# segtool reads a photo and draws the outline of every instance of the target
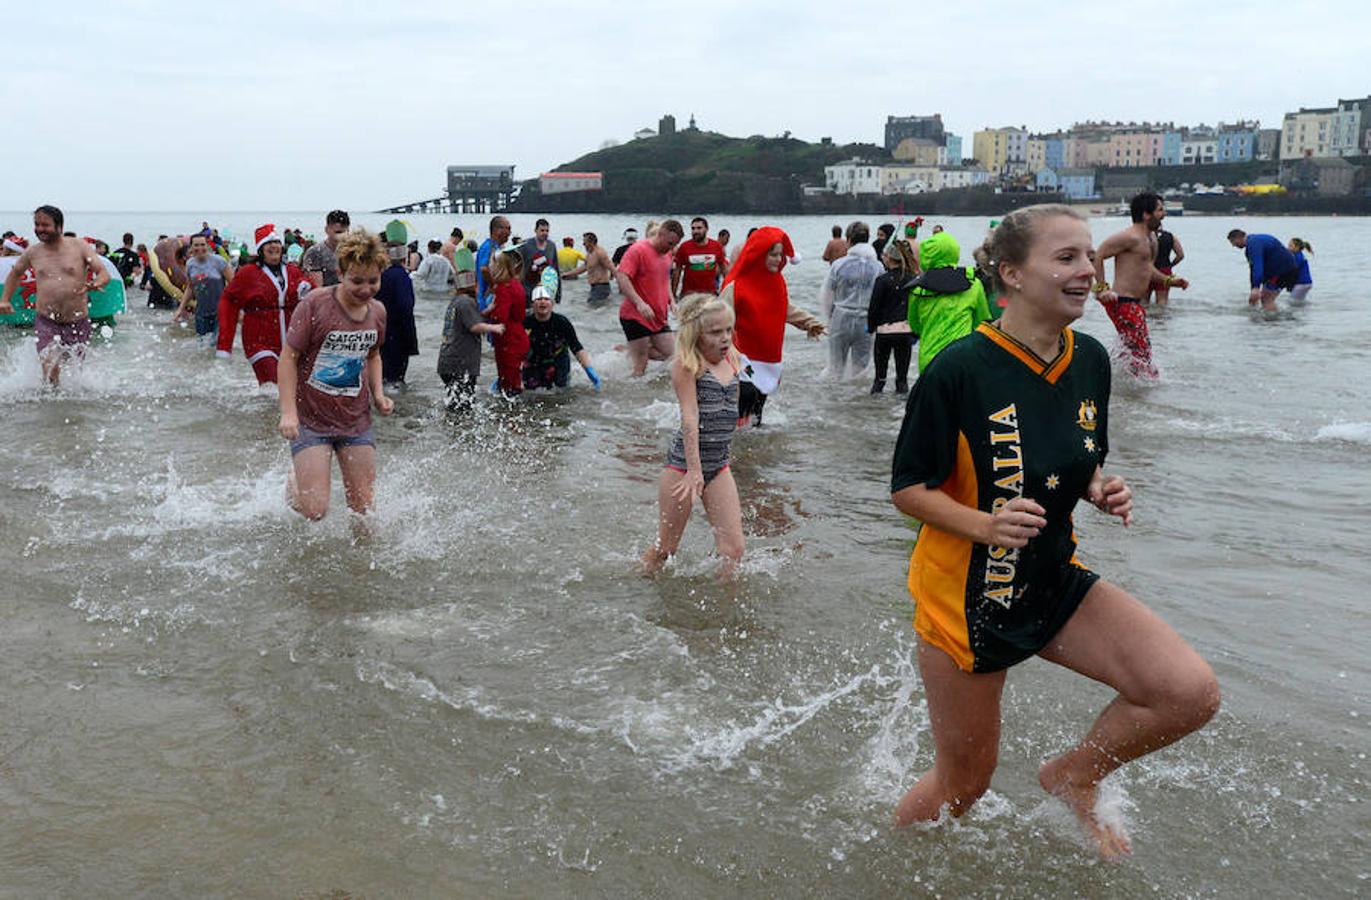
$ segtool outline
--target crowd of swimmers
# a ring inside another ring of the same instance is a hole
[[[957,239],[937,225],[921,239],[922,219],[870,229],[864,221],[833,227],[816,314],[792,303],[784,269],[800,260],[789,234],[775,226],[755,227],[730,253],[725,232],[711,238],[707,220],[649,222],[641,237],[631,228],[612,255],[592,232],[555,242],[542,218],[527,241],[513,240],[509,219],[496,215],[479,245],[457,229],[422,254],[398,220],[377,235],[352,226],[346,212],[331,212],[317,244],[264,224],[236,256],[209,226],[167,250],[184,272],[176,312],[227,356],[237,333],[259,383],[279,382],[279,433],[291,447],[290,505],[311,520],[326,515],[333,458],[337,458],[349,507],[362,514],[372,506],[376,463],[371,411],[387,416],[418,345],[414,327],[415,290],[447,299],[437,366],[451,409],[469,408],[478,392],[484,341],[491,340],[497,376],[491,391],[512,399],[525,389],[568,387],[574,360],[597,390],[602,383],[569,318],[557,311],[565,283],[585,277],[587,307],[604,307],[616,286],[629,371],[641,376],[653,361],[665,361],[681,418],[657,477],[658,534],[641,556],[645,570],[658,571],[675,554],[699,498],[726,571],[734,570],[745,552],[738,488],[729,467],[735,431],[762,422],[765,403],[781,382],[786,328],[828,340],[828,373],[835,378],[865,372],[875,356],[872,394],[883,393],[893,359],[895,394],[909,394],[892,461],[891,501],[921,525],[908,568],[918,655],[936,747],[933,764],[896,806],[899,825],[962,814],[986,791],[997,762],[1001,695],[1007,669],[1034,655],[1071,669],[1118,691],[1079,743],[1042,765],[1038,780],[1072,809],[1102,854],[1128,853],[1128,837],[1096,809],[1099,783],[1114,770],[1203,726],[1218,709],[1219,691],[1211,669],[1181,637],[1131,594],[1083,566],[1071,517],[1080,499],[1128,526],[1135,501],[1123,477],[1107,472],[1112,362],[1101,343],[1071,327],[1094,296],[1118,330],[1130,373],[1155,377],[1144,306],[1190,284],[1174,272],[1185,250],[1162,226],[1167,211],[1160,196],[1144,192],[1131,200],[1132,224],[1095,247],[1086,220],[1069,206],[1046,205],[1023,208],[994,223],[966,266]],[[63,238],[61,211],[43,206],[33,214],[37,245],[6,239],[18,259],[6,278],[0,313],[8,313],[22,267],[35,272],[38,350],[48,364],[89,339],[83,296],[109,276],[93,243]],[[1298,303],[1308,299],[1310,245],[1234,229],[1227,237],[1250,261],[1250,303],[1270,313],[1283,289]],[[131,234],[117,271],[131,280],[140,274]]]

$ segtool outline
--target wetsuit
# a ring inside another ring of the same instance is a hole
[[[894,455],[891,488],[893,493],[918,484],[942,491],[963,505],[989,513],[1015,497],[1028,497],[1044,507],[1048,525],[1023,548],[1007,549],[975,543],[927,524],[922,525],[911,559],[907,585],[916,605],[914,628],[923,639],[948,653],[963,671],[988,672],[1006,668],[1040,651],[1068,620],[1098,577],[1078,562],[1071,513],[1106,457],[1110,367],[1108,352],[1093,338],[1064,329],[1057,357],[1047,361],[990,323],[982,323],[975,332],[946,347],[921,375],[912,391]]]
[[[571,357],[581,352],[583,347],[570,320],[559,314],[553,312],[546,322],[539,321],[534,315],[527,315],[523,322],[530,342],[530,351],[522,366],[522,380],[524,388],[533,389],[558,387],[563,389],[569,385]]]
[[[133,248],[121,247],[111,252],[110,258],[115,264],[120,276],[126,287],[130,287],[132,283],[132,275],[141,264],[141,259]]]
[[[727,385],[721,384],[711,372],[705,371],[696,380],[699,423],[698,435],[700,463],[705,484],[709,484],[718,474],[728,467],[731,439],[736,428],[739,391],[740,382],[736,372]],[[683,432],[678,428],[669,450],[666,467],[681,472],[687,471]]]

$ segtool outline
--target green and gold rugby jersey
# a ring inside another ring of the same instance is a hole
[[[1076,561],[1072,512],[1108,452],[1107,415],[1111,379],[1110,360],[1100,342],[1065,328],[1056,358],[1047,361],[991,323],[982,323],[975,332],[947,346],[920,376],[908,402],[893,461],[892,492],[917,484],[940,489],[964,505],[992,513],[1014,497],[1028,497],[1044,507],[1048,525],[1023,548],[1012,549],[976,544],[926,524],[921,528],[911,561],[907,585],[916,603],[915,628],[922,637],[949,653],[962,669],[975,672],[1002,669],[1038,652],[1070,616],[1096,578]]]

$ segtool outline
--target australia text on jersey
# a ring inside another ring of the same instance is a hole
[[[1012,404],[990,415],[989,440],[999,454],[991,460],[995,475],[1007,469],[1006,473],[992,483],[1000,493],[992,501],[992,514],[996,513],[1010,500],[1022,496],[1024,487],[1024,468],[1016,406]],[[991,546],[986,559],[984,597],[1008,609],[1012,603],[1019,549]]]

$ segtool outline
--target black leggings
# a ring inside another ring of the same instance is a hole
[[[906,384],[911,359],[913,338],[909,333],[877,333],[875,337],[874,353],[875,367],[875,379],[882,382],[886,380],[889,359],[893,350],[895,359],[896,379],[899,384]]]

